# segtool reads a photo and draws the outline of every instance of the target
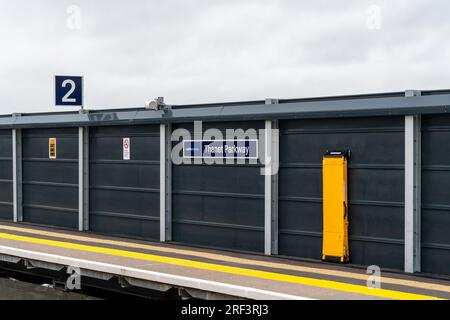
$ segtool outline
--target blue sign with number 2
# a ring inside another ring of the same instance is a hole
[[[83,91],[82,93],[83,85],[83,77],[79,76],[55,76],[55,106],[83,106]]]

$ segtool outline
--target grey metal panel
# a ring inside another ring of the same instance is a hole
[[[11,220],[13,219],[13,178],[12,173],[13,169],[12,164],[12,134],[11,130],[0,130],[0,219]]]
[[[377,117],[367,118],[292,120],[280,122],[279,224],[279,254],[317,259],[321,259],[322,243],[322,158],[326,150],[351,150],[352,154],[349,163],[349,206],[350,226],[349,230],[351,259],[353,263],[363,265],[376,264],[385,268],[403,269],[404,205],[404,117]]]
[[[213,165],[201,164],[193,164],[173,165],[172,171],[173,187],[173,224],[172,237],[174,241],[208,246],[259,252],[264,252],[264,177],[261,173],[261,165],[239,164],[217,164]],[[258,130],[264,128],[264,122],[252,122],[238,123],[215,123],[203,124],[204,131],[210,128],[218,128],[225,136],[225,130],[240,128],[244,130],[251,128]],[[172,129],[183,128],[193,132],[193,124],[176,125]]]
[[[90,128],[89,134],[90,178],[90,193],[89,197],[90,207],[90,230],[103,233],[159,240],[159,126],[144,125],[146,126],[128,126],[98,127]],[[130,160],[123,160],[123,138],[130,138]]]
[[[23,155],[23,218],[25,222],[71,228],[77,228],[78,222],[78,128],[56,128],[54,129],[28,129],[22,131]],[[49,159],[49,138],[56,138],[57,159]]]
[[[423,272],[450,275],[450,190],[449,186],[450,176],[450,115],[440,115],[438,116],[423,116],[422,121],[422,215],[421,226],[422,244],[421,251]]]
[[[265,105],[264,101],[260,102],[235,104],[216,104],[195,106],[175,107],[169,112],[147,110],[140,108],[133,109],[96,111],[90,109],[88,114],[66,113],[40,114],[31,114],[18,117],[0,117],[0,128],[13,128],[46,127],[81,126],[118,125],[161,123],[183,123],[198,120],[215,122],[216,121],[268,120],[283,119],[370,116],[403,115],[418,113],[426,114],[431,113],[445,113],[450,112],[450,94],[446,91],[426,94],[422,91],[422,96],[410,97],[398,94],[333,97],[311,99],[279,100],[279,104],[273,105]]]

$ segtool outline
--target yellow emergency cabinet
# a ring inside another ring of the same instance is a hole
[[[348,230],[349,221],[348,216],[347,169],[347,162],[350,152],[332,151],[327,151],[323,158],[323,235],[322,260],[333,259],[337,259],[341,262],[349,261]]]

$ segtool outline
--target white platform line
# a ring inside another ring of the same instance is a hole
[[[37,260],[94,271],[101,272],[144,280],[166,284],[181,287],[189,288],[249,299],[262,300],[314,300],[310,298],[247,287],[205,280],[182,276],[174,275],[111,264],[92,261],[57,255],[32,251],[5,246],[0,246],[0,254],[8,255],[28,259]]]

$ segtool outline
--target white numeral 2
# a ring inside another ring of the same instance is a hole
[[[76,99],[74,98],[69,98],[70,96],[74,91],[76,87],[75,82],[72,80],[68,79],[64,81],[63,80],[62,87],[66,88],[65,87],[70,84],[70,88],[68,92],[63,96],[62,101],[63,102],[76,102]]]

